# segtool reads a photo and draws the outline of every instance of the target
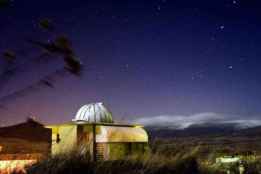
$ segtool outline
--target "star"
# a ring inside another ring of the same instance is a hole
[[[224,25],[220,25],[220,28],[219,26],[220,30],[224,30],[225,26]]]
[[[124,72],[128,72],[129,68],[129,64],[128,63],[121,66],[121,71]]]
[[[129,18],[127,17],[126,16],[123,20],[123,22],[128,23],[129,22]]]
[[[244,58],[240,58],[239,61],[242,62],[246,61],[246,59]]]
[[[229,70],[232,70],[233,68],[232,64],[231,66],[230,64],[228,67]]]
[[[204,79],[205,75],[204,76],[205,72],[203,69],[202,71],[200,71],[193,73],[191,79],[193,80],[197,80],[198,79],[199,80]]]
[[[114,15],[110,18],[114,19],[118,18]]]
[[[216,39],[215,35],[214,37],[213,35],[210,39],[212,40],[210,41],[215,41]]]

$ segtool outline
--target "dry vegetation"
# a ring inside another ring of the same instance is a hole
[[[50,158],[35,165],[27,169],[28,174],[42,173],[49,174],[54,174],[75,173],[82,174],[80,173],[90,174],[94,173],[99,174],[99,173],[104,174],[140,174],[146,173],[151,174],[163,173],[167,174],[169,173],[176,174],[174,173],[184,174],[191,173],[195,174],[200,173],[198,167],[197,162],[195,158],[191,156],[185,157],[178,160],[174,157],[169,158],[158,155],[154,155],[148,154],[144,156],[136,157],[129,157],[126,159],[111,161],[96,162],[92,162],[89,157],[83,157],[74,153],[70,155],[63,155]]]
[[[82,174],[80,173],[89,174],[160,174],[208,174],[206,173],[215,174],[226,173],[226,170],[222,167],[214,165],[216,164],[210,159],[214,159],[217,154],[216,152],[221,151],[221,143],[217,147],[211,146],[207,146],[202,143],[198,143],[185,140],[183,142],[171,140],[156,140],[151,145],[151,151],[144,155],[140,156],[130,156],[122,160],[93,162],[88,156],[81,156],[74,152],[74,153],[51,157],[32,166],[27,169],[27,174],[56,174],[73,173]],[[249,161],[245,163],[246,170],[245,171],[246,174],[256,174],[261,173],[261,161],[257,159],[254,161]],[[235,165],[231,166],[231,173],[238,174],[238,167],[236,163]],[[222,146],[226,149],[226,145]],[[209,160],[209,164],[205,162]]]

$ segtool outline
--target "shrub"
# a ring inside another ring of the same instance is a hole
[[[176,159],[175,157],[170,157],[162,156],[158,154],[149,154],[142,156],[130,156],[125,159],[110,161],[103,161],[93,162],[89,157],[85,157],[81,155],[75,154],[62,155],[51,157],[32,166],[27,169],[27,174],[63,174],[65,173],[70,174],[74,173],[81,174],[116,174],[200,174],[199,169],[196,158],[192,156],[186,156],[180,159]]]

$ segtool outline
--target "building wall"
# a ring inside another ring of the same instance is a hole
[[[147,134],[144,130],[140,128],[130,127],[120,127],[106,126],[102,126],[96,125],[96,156],[98,160],[113,160],[120,159],[124,158],[129,155],[140,155],[144,153],[148,150]],[[67,153],[77,148],[81,153],[92,156],[93,150],[93,125],[89,124],[83,125],[79,125],[70,124],[64,125],[52,126],[52,154],[55,155],[56,154]],[[105,127],[108,128],[110,129],[104,129]],[[137,141],[141,140],[142,142]]]
[[[52,127],[52,145],[51,152],[52,150],[52,155],[64,153],[67,153],[73,150],[77,147],[77,126],[75,125],[62,125],[64,126],[60,126]]]
[[[108,143],[108,159],[111,160],[120,159],[124,158],[129,155],[141,155],[147,152],[148,150],[148,144],[146,143],[130,142],[128,143],[125,142],[121,143]]]
[[[85,153],[87,155],[92,155],[93,149],[93,126],[91,125],[78,125],[77,133],[78,139],[77,143],[80,151],[83,153]],[[100,126],[96,126],[96,135],[99,134],[100,130]]]
[[[104,130],[104,126],[96,125],[96,155],[98,160],[102,159],[107,160],[112,160],[124,158],[129,155],[140,155],[144,153],[148,150],[148,142],[139,142],[135,142],[135,140],[140,139],[147,141],[147,135],[145,131],[141,128],[129,127],[115,127],[111,130],[112,126],[106,126],[107,128],[110,127],[109,132],[104,132],[105,130],[107,131],[108,129]],[[92,156],[93,150],[93,125],[82,125],[78,127],[78,133],[82,151],[88,153]],[[114,133],[110,131],[114,130]]]

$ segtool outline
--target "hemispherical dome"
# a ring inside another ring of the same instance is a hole
[[[75,117],[76,118],[72,120],[74,121],[84,121],[92,123],[111,123],[113,122],[112,115],[109,111],[103,104],[104,103],[91,103],[93,104],[88,104],[81,107],[78,111]]]

